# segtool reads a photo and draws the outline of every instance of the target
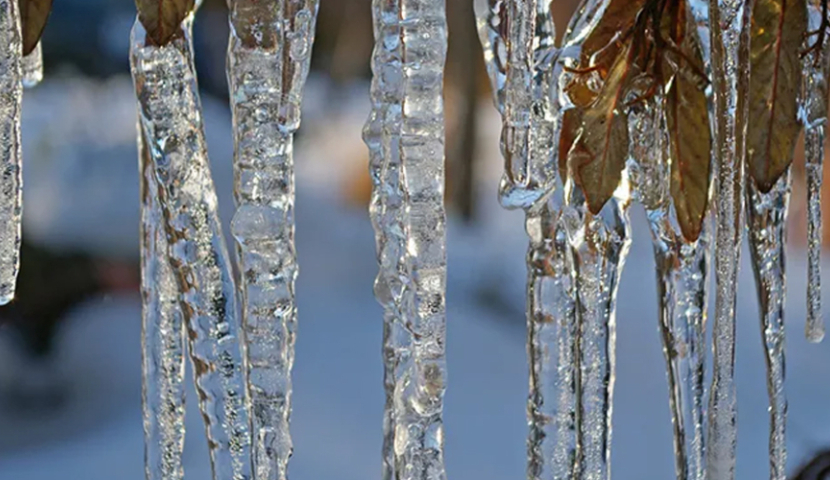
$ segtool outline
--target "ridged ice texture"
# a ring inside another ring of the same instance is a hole
[[[182,462],[185,432],[185,393],[184,384],[186,345],[186,331],[184,327],[180,291],[168,257],[167,237],[163,227],[163,216],[158,200],[158,186],[149,152],[140,133],[138,138],[141,203],[141,238],[142,308],[143,414],[145,442],[145,479],[150,480],[180,480],[184,478]]]
[[[34,50],[27,55],[23,57],[21,65],[22,73],[22,83],[24,88],[31,88],[36,86],[43,80],[43,60],[41,43],[39,41]]]
[[[182,295],[182,307],[188,331],[191,358],[203,417],[206,427],[214,480],[248,480],[252,478],[248,413],[233,276],[217,213],[217,201],[210,172],[188,29],[166,46],[158,47],[146,43],[146,32],[137,20],[131,35],[131,64],[138,102],[141,128],[148,145],[158,183],[158,196],[163,216],[163,226],[168,239],[168,255]]]
[[[563,214],[570,244],[573,250],[573,268],[575,272],[576,303],[578,323],[576,346],[577,354],[577,457],[574,477],[583,480],[609,480],[612,473],[610,468],[615,357],[616,323],[615,314],[617,287],[630,244],[630,231],[627,196],[611,198],[598,216],[591,215],[578,188],[571,186],[569,202]]]
[[[318,0],[271,0],[271,7],[277,10],[274,24],[261,27],[277,32],[278,40],[268,45],[247,46],[233,28],[235,17],[252,8],[262,8],[262,3],[249,0],[233,0],[229,2],[231,23],[227,70],[233,118],[235,149],[234,159],[236,211],[230,227],[236,243],[241,272],[242,319],[246,342],[248,387],[252,409],[252,433],[255,476],[260,480],[281,480],[286,478],[288,462],[293,449],[289,428],[292,389],[291,370],[293,365],[296,324],[295,280],[298,274],[294,236],[294,186],[293,137],[300,124],[302,92],[308,74],[318,5]]]
[[[442,414],[446,375],[445,360],[445,309],[446,263],[444,195],[444,126],[442,88],[447,42],[445,7],[443,0],[373,0],[374,31],[376,43],[373,55],[372,111],[363,134],[371,155],[370,169],[374,188],[370,211],[376,231],[380,270],[375,285],[376,296],[384,309],[384,380],[387,398],[384,416],[384,479],[439,480],[446,478],[443,456],[443,425]]]
[[[770,415],[769,446],[770,480],[786,480],[786,437],[785,439],[787,403],[784,388],[785,364],[785,334],[784,315],[786,283],[785,278],[786,221],[790,192],[789,172],[778,180],[772,190],[765,194],[760,192],[753,182],[748,182],[747,199],[747,217],[749,246],[759,299],[762,341],[764,346],[767,371],[767,382]]]
[[[577,380],[575,350],[577,331],[572,259],[566,231],[561,221],[559,205],[551,199],[538,215],[527,215],[526,228],[530,241],[527,261],[528,267],[528,326],[528,353],[530,368],[530,391],[528,399],[528,418],[530,430],[528,440],[528,478],[532,480],[562,480],[571,478],[576,458],[576,384]]]
[[[715,106],[714,110],[715,189],[716,232],[715,257],[716,291],[713,331],[713,374],[708,415],[707,480],[734,480],[737,427],[736,387],[734,383],[736,292],[743,224],[744,160],[745,127],[746,109],[743,101],[739,102],[739,93],[748,91],[748,76],[749,16],[752,10],[752,0],[710,0],[711,52],[712,75]]]
[[[21,76],[21,56],[22,48],[18,2],[14,0],[1,0],[0,5],[0,43],[4,46],[0,55],[0,125],[0,173],[2,174],[0,188],[0,305],[5,305],[13,299],[19,267],[20,257],[22,200],[22,159],[20,126],[22,93]]]
[[[825,328],[821,313],[821,252],[822,236],[821,191],[823,174],[824,148],[828,125],[827,116],[827,105],[828,91],[827,78],[830,72],[830,32],[828,32],[818,50],[810,50],[820,37],[816,35],[807,36],[803,50],[811,52],[803,57],[801,116],[805,127],[805,162],[807,185],[808,220],[807,224],[808,254],[807,314],[805,326],[806,338],[812,342],[819,342],[824,338]],[[824,27],[821,16],[829,13],[824,10],[821,0],[807,0],[809,16],[809,32],[817,32]]]
[[[672,416],[676,478],[680,480],[703,480],[705,468],[704,417],[704,367],[706,352],[707,287],[710,251],[709,244],[709,227],[705,224],[698,241],[691,243],[685,240],[676,218],[675,210],[669,190],[670,178],[669,146],[662,97],[656,98],[635,111],[629,117],[632,183],[635,189],[635,196],[645,207],[651,231],[657,275],[660,332],[667,369],[670,408]]]
[[[552,96],[555,85],[553,63],[556,54],[554,25],[551,15],[550,0],[475,0],[479,36],[485,53],[485,60],[502,117],[501,149],[505,162],[505,171],[499,189],[501,205],[510,208],[531,208],[551,190],[556,177],[556,167],[553,158],[554,152],[555,120],[558,104]]]

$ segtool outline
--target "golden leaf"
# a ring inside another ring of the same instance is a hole
[[[52,0],[19,0],[19,6],[22,29],[22,52],[24,56],[27,55],[35,49],[41,37],[49,16],[52,9]]]
[[[756,0],[752,16],[750,51],[749,117],[747,123],[747,166],[749,173],[761,192],[768,192],[792,162],[793,151],[801,126],[797,117],[798,99],[801,80],[800,50],[807,26],[806,2],[795,0]]]
[[[591,213],[597,214],[618,187],[628,154],[628,132],[627,117],[623,109],[623,103],[630,64],[627,54],[620,55],[611,68],[602,88],[594,102],[581,112],[581,120],[578,134],[574,139],[572,129],[559,140],[565,142],[559,149],[567,151],[568,165],[575,182],[582,190]],[[572,146],[566,145],[573,138]]]
[[[148,37],[155,45],[162,46],[166,44],[176,36],[181,30],[181,24],[194,8],[194,0],[136,0],[139,19],[146,31]]]

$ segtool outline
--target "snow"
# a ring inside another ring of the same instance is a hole
[[[348,165],[360,139],[358,121],[368,104],[357,102],[325,120],[330,128],[340,119],[342,141],[323,153],[317,144],[313,158],[308,154],[316,124],[304,123],[308,140],[298,142],[297,240],[300,271],[297,288],[299,317],[292,430],[296,447],[289,472],[294,479],[329,478],[348,480],[379,478],[382,410],[381,309],[373,298],[371,285],[377,270],[372,230],[366,211],[342,206],[330,183],[319,186],[309,173],[313,165]],[[454,480],[522,478],[525,466],[527,368],[524,341],[524,260],[526,245],[520,212],[502,212],[495,199],[497,170],[488,170],[481,186],[482,216],[475,228],[449,223],[448,359],[449,379],[445,408],[447,472]],[[0,406],[0,480],[105,480],[143,479],[143,447],[140,398],[140,303],[137,295],[97,299],[71,313],[56,360],[72,395],[63,410],[30,414]],[[138,203],[133,108],[116,102],[132,102],[128,80],[120,79],[109,84],[80,86],[77,80],[48,80],[27,98],[25,111],[41,108],[55,117],[36,128],[23,124],[27,136],[27,233],[57,245],[73,245],[124,255],[137,251]],[[657,304],[651,246],[643,211],[636,207],[632,213],[634,241],[621,282],[617,315],[617,365],[612,471],[617,480],[673,477],[670,422],[663,360],[657,328]],[[789,427],[790,470],[830,442],[830,381],[830,344],[812,345],[804,339],[806,255],[790,251],[787,306]],[[754,281],[747,261],[741,267],[738,309],[737,383],[739,403],[738,479],[763,478],[767,473],[767,398]],[[68,161],[56,155],[59,142],[39,155],[32,147],[50,136],[45,127],[83,113],[62,103],[56,91],[66,91],[70,84],[77,96],[95,97],[110,88],[109,105],[123,113],[104,120],[112,126],[112,148],[75,151]],[[232,213],[230,124],[225,106],[205,98],[207,130],[223,215],[227,223]],[[204,431],[191,387],[188,405],[185,469],[188,479],[210,479]],[[487,149],[496,149],[499,124],[496,114],[487,110],[482,137]],[[111,186],[80,184],[88,180],[57,160],[78,162],[95,179]],[[501,168],[496,152],[485,152],[487,165]],[[90,192],[109,197],[105,205],[95,205]],[[59,190],[73,195],[70,200],[45,193]],[[106,167],[108,177],[93,170]]]

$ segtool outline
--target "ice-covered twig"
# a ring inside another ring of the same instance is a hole
[[[236,241],[241,273],[240,287],[247,358],[248,389],[251,397],[254,467],[257,480],[285,480],[292,447],[289,425],[291,406],[291,370],[293,365],[296,324],[295,280],[298,273],[294,240],[294,192],[293,135],[299,127],[302,94],[309,68],[318,0],[272,0],[264,2],[253,0],[230,0],[229,4],[231,33],[228,51],[227,71],[233,117],[235,149],[234,159],[236,212],[230,227]]]
[[[375,287],[378,300],[385,307],[384,354],[387,400],[384,418],[384,478],[405,479],[445,479],[443,455],[443,398],[445,387],[445,305],[446,263],[444,194],[444,138],[442,88],[447,37],[444,0],[373,0],[374,31],[376,43],[373,58],[372,111],[364,136],[370,151],[374,187],[371,212],[376,230],[380,271]]]
[[[184,26],[170,43],[161,47],[151,44],[140,22],[136,21],[131,35],[131,64],[138,102],[141,128],[152,160],[158,187],[157,193],[163,216],[163,225],[168,241],[168,256],[182,296],[182,309],[188,330],[191,357],[202,413],[206,426],[214,479],[251,480],[251,464],[249,422],[234,284],[228,255],[217,212],[217,201],[210,172],[191,46],[189,29]]]
[[[749,248],[756,280],[760,309],[762,339],[765,353],[770,416],[769,447],[770,480],[786,480],[785,470],[787,453],[785,436],[787,403],[784,388],[785,364],[785,330],[784,326],[785,276],[786,222],[790,191],[789,173],[780,178],[771,191],[762,194],[752,181],[748,182],[747,197],[747,215]]]
[[[0,44],[4,45],[0,58],[0,138],[0,172],[2,172],[2,184],[0,190],[0,305],[7,304],[13,299],[20,260],[22,198],[22,160],[20,127],[22,94],[21,61],[22,50],[20,18],[17,1],[12,0],[0,3]]]

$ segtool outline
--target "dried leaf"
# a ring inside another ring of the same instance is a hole
[[[637,16],[649,0],[611,0],[602,15],[602,19],[596,25],[582,45],[582,63],[587,66],[589,60],[598,55],[607,58],[606,55],[610,56],[609,67],[627,43],[624,36],[631,34],[630,30],[634,23]],[[593,58],[596,65],[598,58]]]
[[[801,128],[797,115],[799,90],[801,81],[800,50],[807,26],[806,2],[798,0],[756,0],[752,16],[750,55],[749,115],[747,125],[747,166],[750,175],[762,192],[768,192],[792,162],[794,147]]]
[[[19,0],[19,6],[22,29],[23,56],[27,55],[34,50],[40,40],[52,8],[52,0]]]
[[[279,36],[279,14],[280,2],[263,0],[232,0],[231,5],[232,10],[231,23],[238,37],[247,48],[273,48],[277,45]]]
[[[572,130],[559,141],[567,142],[559,147],[567,151],[569,170],[576,184],[581,187],[589,209],[593,214],[597,214],[618,187],[628,154],[628,132],[627,117],[623,109],[623,104],[630,63],[627,54],[618,57],[611,69],[597,98],[581,115],[581,127],[570,148],[567,143],[574,131]]]
[[[136,0],[139,19],[146,31],[149,39],[158,46],[163,46],[175,37],[181,30],[181,24],[194,8],[194,0]]]

